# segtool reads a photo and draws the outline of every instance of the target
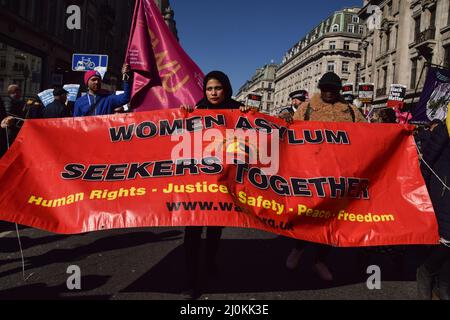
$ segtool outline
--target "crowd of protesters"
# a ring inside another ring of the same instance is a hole
[[[431,299],[433,288],[438,288],[439,299],[448,300],[450,287],[450,188],[450,130],[443,121],[435,120],[430,125],[417,130],[415,138],[421,154],[421,168],[435,210],[442,244],[433,248],[429,256],[424,263],[417,271],[417,281],[419,297],[423,299]],[[4,101],[0,100],[0,157],[4,154],[17,137],[21,127],[26,119],[51,118],[58,118],[105,115],[124,112],[123,106],[130,101],[130,65],[124,64],[122,69],[124,94],[116,95],[102,90],[102,76],[96,71],[87,71],[83,77],[88,93],[77,99],[74,105],[67,101],[68,92],[60,87],[53,90],[54,101],[44,108],[37,96],[24,102],[20,86],[13,84],[8,87],[8,95]],[[311,121],[397,123],[398,119],[393,109],[388,108],[377,110],[368,120],[361,110],[344,99],[340,93],[343,81],[335,74],[330,72],[323,75],[318,84],[319,93],[314,94],[310,99],[306,90],[297,90],[290,94],[292,105],[285,108],[279,113],[279,117],[290,123],[294,121]],[[200,276],[201,272],[200,261],[204,260],[207,274],[213,276],[218,273],[216,259],[223,227],[206,227],[206,254],[204,259],[201,258],[201,238],[204,227],[197,227],[186,227],[184,240],[185,258],[187,273],[187,294],[192,298],[197,298],[201,295]],[[235,109],[246,113],[251,109],[232,99],[232,86],[225,72],[213,71],[205,77],[203,87],[204,98],[194,106],[180,106],[187,112],[195,112],[195,109]],[[324,261],[331,248],[327,246],[296,240],[293,248],[286,261],[286,267],[292,270],[297,268],[305,251],[309,250],[315,253],[312,268],[323,281],[333,281],[333,274]]]

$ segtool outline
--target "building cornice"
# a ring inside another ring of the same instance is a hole
[[[276,76],[275,83],[279,82],[288,76],[309,64],[314,62],[324,57],[329,56],[335,56],[337,55],[342,57],[353,58],[358,59],[362,57],[360,51],[346,50],[340,49],[328,50],[322,50],[311,56],[307,58],[281,74]]]
[[[280,69],[287,65],[305,52],[324,41],[331,38],[345,38],[355,40],[361,40],[363,35],[358,33],[336,32],[338,33],[328,33],[323,35],[309,44],[305,48],[301,49],[298,53],[294,54],[291,58],[284,63],[280,63],[279,69]]]

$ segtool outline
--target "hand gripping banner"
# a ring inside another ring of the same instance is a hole
[[[217,226],[254,228],[290,237],[341,247],[412,244],[437,244],[439,240],[436,221],[429,195],[419,169],[417,152],[410,127],[398,125],[309,122],[297,122],[288,126],[280,119],[257,113],[244,114],[239,111],[195,111],[192,115],[176,110],[161,111],[96,117],[36,120],[27,121],[12,147],[0,161],[0,219],[58,233],[70,234],[117,228],[172,226]]]

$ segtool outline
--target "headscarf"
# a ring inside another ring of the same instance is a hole
[[[197,107],[200,109],[238,109],[242,104],[236,101],[231,98],[233,93],[231,83],[227,75],[220,71],[212,71],[205,76],[203,84],[203,90],[204,96],[202,100],[197,103]],[[225,93],[225,98],[223,102],[219,105],[214,105],[209,102],[207,98],[206,93],[207,83],[212,79],[218,80],[221,84]]]

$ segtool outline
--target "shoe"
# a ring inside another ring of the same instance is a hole
[[[296,269],[299,264],[299,262],[304,251],[304,249],[298,250],[300,249],[294,248],[289,255],[286,261],[286,266],[289,270],[293,270]]]
[[[417,271],[416,276],[418,295],[421,300],[432,300],[433,279],[434,279],[433,275],[423,266],[421,266]]]
[[[317,273],[320,278],[325,281],[333,281],[333,276],[328,267],[322,262],[316,262],[313,266],[313,271]]]

